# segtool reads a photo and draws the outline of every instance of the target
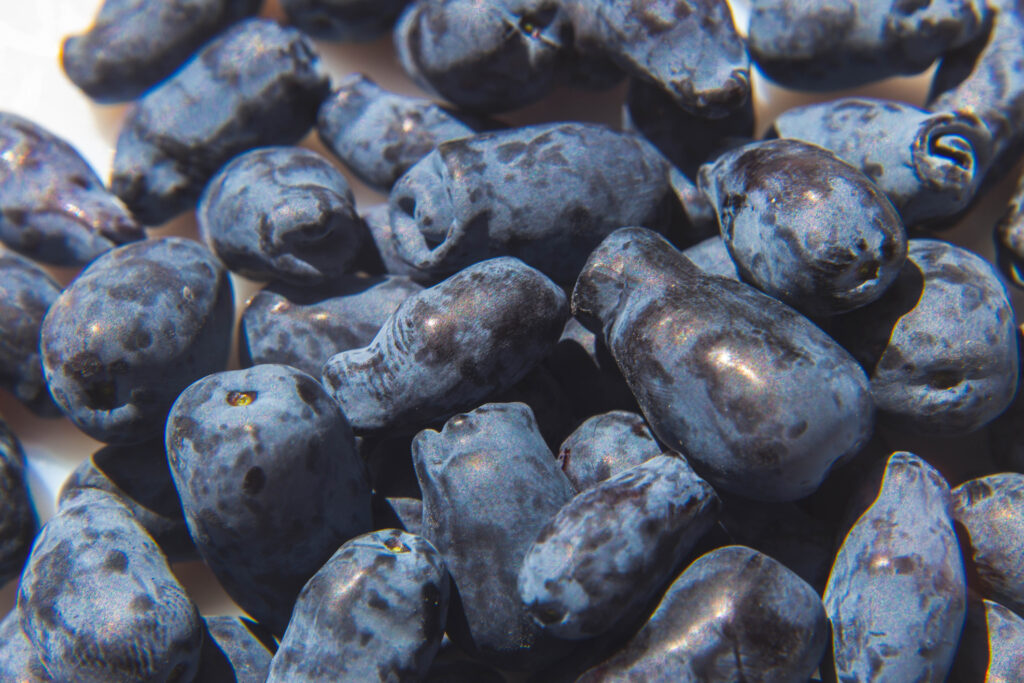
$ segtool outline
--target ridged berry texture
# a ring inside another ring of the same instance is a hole
[[[480,134],[443,143],[417,163],[395,184],[389,197],[392,234],[398,256],[419,270],[444,276],[483,259],[505,255],[515,256],[561,283],[571,282],[594,247],[610,232],[625,225],[644,225],[662,232],[670,227],[674,200],[670,189],[667,163],[647,141],[596,124],[554,123]]]
[[[54,680],[93,683],[175,682],[191,680],[197,670],[204,628],[197,609],[172,573],[157,545],[135,520],[131,511],[107,492],[83,488],[45,525],[35,544],[19,585],[18,600],[22,628],[47,672]]]
[[[336,354],[324,366],[322,380],[357,431],[398,430],[413,432],[460,410],[470,409],[488,397],[513,386],[553,348],[569,313],[566,298],[561,289],[541,273],[512,257],[503,257],[480,262],[403,301],[368,346]]]
[[[299,147],[277,146],[252,150],[235,157],[212,178],[200,198],[197,214],[200,236],[229,270],[258,281],[277,280],[303,286],[319,285],[338,278],[349,270],[369,235],[355,209],[355,199],[344,175],[316,152]]]
[[[991,159],[991,136],[986,126],[970,111],[931,113],[906,104],[877,99],[845,98],[791,109],[778,117],[773,126],[780,137],[801,140],[827,149],[871,178],[892,202],[907,225],[950,218],[966,207],[973,198]]]
[[[946,680],[965,619],[966,589],[964,566],[953,525],[949,487],[941,475],[924,460],[908,452],[898,452],[889,457],[878,497],[851,528],[835,558],[824,596],[824,604],[832,625],[832,647],[837,680],[892,680],[942,683]]]
[[[336,353],[368,345],[401,302],[424,289],[404,276],[384,276],[367,277],[347,276],[316,288],[277,284],[266,287],[250,298],[241,317],[239,334],[240,352],[244,365],[271,363],[290,365],[314,376],[319,376],[326,362]]]
[[[606,55],[633,77],[650,82],[670,95],[678,106],[696,116],[709,119],[722,118],[744,107],[750,98],[750,59],[734,22],[729,4],[724,0],[670,0],[659,2],[622,3],[611,0],[571,0],[565,5],[573,26],[575,47],[585,54]]]
[[[517,588],[518,575],[528,549],[543,528],[573,495],[572,486],[560,470],[539,432],[531,410],[521,403],[491,403],[450,419],[441,431],[422,430],[413,441],[413,458],[423,494],[423,533],[443,556],[454,583],[454,595],[446,632],[455,644],[474,657],[498,667],[519,670],[536,670],[569,653],[571,646],[544,633],[521,602]]]

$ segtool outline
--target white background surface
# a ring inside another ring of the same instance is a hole
[[[28,117],[72,143],[104,180],[108,179],[117,132],[128,105],[98,106],[77,91],[60,69],[59,52],[63,37],[87,28],[101,0],[0,0],[0,108]],[[75,465],[100,446],[64,420],[39,420],[0,390],[0,412],[15,431],[29,457],[32,491],[42,519],[50,517],[60,484]],[[317,43],[334,80],[353,71],[363,71],[385,88],[411,93],[418,92],[399,67],[389,37],[358,46]],[[573,119],[599,121],[617,125],[625,87],[621,86],[602,94],[563,90],[539,104],[500,118],[514,124]],[[919,77],[893,79],[871,87],[811,97],[788,94],[767,84],[756,72],[754,78],[759,131],[763,131],[779,112],[793,105],[851,94],[870,94],[922,105],[931,74],[930,70]],[[940,235],[991,257],[991,226],[1001,212],[1012,185],[1007,178],[992,194],[991,200],[970,215],[957,229]],[[236,611],[203,566],[196,562],[176,565],[175,570],[205,614]],[[174,234],[195,236],[195,220],[191,213],[149,233],[155,236]],[[361,210],[384,199],[350,177]],[[0,591],[0,616],[14,603],[14,581]],[[236,297],[240,306],[254,290],[253,286],[236,278]],[[733,0],[737,26],[746,25],[746,0]],[[52,269],[63,285],[70,281],[76,271],[72,269]],[[266,15],[279,16],[273,0],[263,9]],[[979,446],[975,437],[972,442],[964,441],[962,447],[974,452]],[[312,135],[303,144],[323,151]]]

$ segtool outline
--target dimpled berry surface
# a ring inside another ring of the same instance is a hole
[[[109,443],[138,443],[160,435],[171,403],[188,384],[205,375],[222,369],[227,361],[233,314],[232,290],[224,269],[204,246],[184,238],[168,237],[123,246],[92,262],[58,298],[47,313],[40,332],[44,372],[53,398],[75,425],[95,439]]]
[[[872,395],[880,411],[893,424],[925,433],[958,434],[972,432],[991,421],[1008,407],[1016,390],[1018,370],[1018,344],[1013,311],[1008,295],[994,268],[973,252],[940,240],[914,239],[910,241],[909,257],[894,285],[875,304],[837,319],[831,331],[870,373]]]
[[[346,178],[319,153],[299,147],[273,146],[249,151],[234,158],[213,177],[201,196],[197,210],[200,236],[229,269],[255,281],[278,280],[306,286],[323,284],[340,276],[348,270],[368,236],[355,210],[355,200]]]
[[[277,284],[264,288],[249,300],[241,317],[239,337],[244,364],[276,363],[290,365],[318,377],[324,365],[335,353],[368,345],[389,317],[406,298],[424,289],[405,277],[384,275],[367,277],[348,276],[318,287],[301,287]]]

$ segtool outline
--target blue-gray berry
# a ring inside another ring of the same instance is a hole
[[[423,495],[423,532],[443,556],[458,595],[448,619],[448,633],[454,643],[474,657],[498,667],[519,670],[538,669],[567,654],[571,645],[545,634],[541,627],[533,620],[519,598],[517,583],[524,556],[541,530],[573,495],[571,484],[561,472],[539,432],[530,408],[520,403],[501,404],[491,403],[450,419],[441,431],[422,430],[413,441],[413,456]]]
[[[441,644],[448,607],[449,577],[440,553],[424,538],[391,528],[358,536],[345,543],[304,586],[272,664],[266,683],[362,683],[366,681],[414,681],[424,677]]]
[[[480,134],[443,143],[411,168],[393,187],[389,200],[392,234],[398,256],[421,271],[445,275],[484,259],[504,255],[515,256],[561,283],[572,281],[590,252],[608,233],[625,225],[644,225],[661,232],[668,228],[676,201],[669,185],[668,164],[652,146],[638,136],[621,133],[596,124],[554,123]]]
[[[949,218],[964,209],[971,202],[991,160],[992,140],[987,127],[970,111],[932,113],[909,105],[885,100],[862,98],[846,98],[830,102],[808,105],[786,111],[775,120],[774,129],[780,137],[801,140],[827,149],[871,178],[891,201],[907,225]]]
[[[323,368],[323,381],[357,431],[396,430],[413,431],[465,409],[515,384],[553,348],[569,313],[565,295],[554,282],[515,258],[503,257],[480,262],[463,270],[439,284],[411,296],[402,303],[368,346],[335,354]]]
[[[835,319],[830,331],[858,360],[870,375],[872,395],[881,414],[900,427],[931,434],[963,434],[979,429],[1005,410],[1015,394],[1018,372],[1018,345],[1013,312],[1006,290],[993,266],[972,251],[938,240],[912,239],[907,260],[896,281],[876,303]]]
[[[129,112],[117,140],[110,187],[144,224],[158,225],[193,207],[208,180],[234,156],[255,147],[278,144],[293,144],[303,137],[313,125],[318,107],[329,91],[328,77],[322,70],[312,42],[297,30],[281,26],[270,20],[252,19],[239,23],[206,45],[170,78],[149,92]]]
[[[872,433],[875,415],[866,377],[854,359],[823,331],[794,310],[742,283],[707,275],[655,233],[641,228],[624,228],[613,233],[593,252],[572,293],[573,315],[603,335],[655,435],[666,447],[686,455],[696,471],[717,487],[742,496],[769,501],[797,500],[813,492],[835,464],[853,455]]]
[[[547,632],[562,638],[581,640],[601,635],[642,615],[646,603],[674,577],[686,555],[715,522],[721,503],[710,485],[694,473],[683,457],[672,454],[656,456],[598,483],[571,499],[541,531],[523,559],[518,578],[519,595],[532,616]]]
[[[824,605],[831,621],[835,673],[838,680],[876,680],[942,682],[947,677],[964,621],[966,604],[966,585],[963,561],[954,531],[949,488],[943,477],[920,457],[900,451],[889,457],[879,495],[848,533],[835,558],[824,596]]]
[[[852,310],[878,299],[897,276],[907,254],[905,227],[891,202],[865,174],[821,147],[795,140],[779,139],[754,143],[725,153],[701,169],[699,186],[715,205],[722,236],[742,278],[768,294],[809,315],[827,316]]]
[[[102,102],[132,101],[169,76],[199,48],[233,23],[258,12],[262,0],[104,0],[92,26],[84,33],[66,38],[61,49],[61,64],[69,79],[92,99]]]
[[[396,181],[412,166],[444,141],[465,137],[481,130],[498,127],[497,123],[472,114],[460,113],[427,99],[386,91],[366,76],[356,73],[342,80],[321,107],[318,114],[317,131],[321,140],[359,179],[380,192],[388,193]]]
[[[284,633],[294,602],[304,584],[344,541],[371,528],[370,490],[347,420],[320,384],[307,374],[289,366],[266,364],[247,369],[213,374],[189,386],[176,401],[167,420],[166,443],[170,466],[188,526],[199,553],[231,597],[256,620],[276,634]]]
[[[256,149],[237,156],[217,172],[207,185],[199,201],[197,216],[200,236],[228,269],[252,280],[278,280],[302,286],[318,285],[336,279],[349,270],[368,235],[355,209],[355,199],[344,175],[317,153],[300,147],[279,146]]]
[[[404,276],[357,277],[347,276],[318,287],[301,287],[277,284],[264,288],[249,300],[240,320],[239,340],[243,364],[279,363],[292,366],[317,377],[327,360],[337,353],[369,344],[390,316],[404,300],[424,289]]]
[[[632,681],[705,683],[748,680],[769,681],[809,681],[827,645],[828,624],[818,594],[800,578],[773,559],[745,546],[725,546],[701,556],[673,581],[651,618],[623,649],[577,679],[578,683]]]
[[[0,388],[6,389],[36,414],[47,417],[60,415],[60,411],[53,402],[45,382],[39,348],[41,327],[46,312],[61,293],[61,287],[44,270],[28,259],[8,251],[0,251],[0,319],[5,322],[0,328]]]
[[[89,683],[134,683],[138,681],[168,682],[192,680],[197,670],[203,633],[202,622],[195,605],[178,582],[155,542],[136,521],[131,511],[109,493],[96,489],[80,489],[45,525],[34,546],[19,585],[18,602],[22,628],[48,674],[56,680]]]
[[[145,234],[125,205],[106,188],[89,165],[69,143],[31,121],[10,113],[0,112],[0,240],[9,247],[37,260],[58,265],[85,265],[106,251],[119,245],[143,239]]]
[[[233,308],[232,287],[224,269],[206,248],[194,241],[173,236],[118,247],[90,264],[54,302],[43,321],[40,344],[44,372],[53,399],[76,426],[95,439],[109,443],[139,443],[161,435],[170,405],[184,388],[201,376],[221,370],[227,362],[232,330]]]

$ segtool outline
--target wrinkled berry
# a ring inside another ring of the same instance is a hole
[[[413,440],[413,458],[423,494],[423,532],[443,556],[459,599],[453,603],[447,626],[448,637],[470,655],[498,667],[518,670],[541,668],[567,653],[572,647],[545,634],[522,604],[516,586],[524,556],[541,530],[573,495],[571,484],[560,470],[538,431],[532,412],[523,404],[491,404],[449,419],[441,431],[424,430]]]
[[[683,458],[676,455],[659,455],[594,485],[568,502],[542,530],[524,557],[518,580],[519,595],[535,620],[548,632],[566,639],[584,639],[606,633],[622,621],[627,623],[641,615],[646,603],[675,575],[687,553],[715,521],[721,503],[711,486],[695,474]]]
[[[1016,388],[1018,372],[1018,351],[1013,308],[993,266],[971,251],[937,240],[911,239],[908,259],[894,285],[874,304],[836,319],[829,330],[870,373],[872,395],[881,414],[898,426],[933,434],[962,434],[976,430],[998,416],[1010,404]]]
[[[200,198],[197,213],[200,236],[229,269],[253,280],[280,280],[302,286],[322,284],[345,273],[356,258],[366,236],[366,230],[356,212],[354,196],[344,176],[318,153],[298,147],[267,147],[247,152],[236,157],[212,178]]]
[[[423,289],[407,278],[395,276],[365,277],[346,276],[326,285],[312,288],[277,284],[264,288],[249,300],[241,317],[239,339],[244,364],[278,363],[292,366],[317,377],[327,360],[337,353],[369,344],[390,316],[404,300]]]
[[[566,297],[550,279],[514,258],[504,257],[476,263],[437,285],[405,299],[368,346],[339,353],[326,362],[322,380],[357,431],[397,429],[413,431],[475,405],[490,395],[508,388],[524,376],[554,345],[568,315]]]
[[[358,178],[374,189],[386,193],[406,171],[444,141],[465,137],[498,124],[474,115],[455,112],[426,98],[416,97],[386,91],[363,74],[353,74],[340,82],[327,100],[321,105],[318,115],[317,130],[321,140]]]
[[[238,24],[205,46],[168,80],[146,94],[129,112],[118,137],[113,163],[111,189],[129,206],[138,219],[151,226],[162,223],[193,207],[207,181],[231,158],[253,147],[298,142],[314,123],[317,109],[330,88],[312,43],[297,30],[279,26],[271,20],[251,19]]]
[[[932,113],[902,103],[862,98],[847,98],[788,110],[775,120],[774,129],[780,137],[801,140],[827,149],[871,178],[892,202],[907,225],[950,217],[965,208],[972,199],[990,163],[992,142],[988,129],[974,114],[967,112],[948,112]]]
[[[421,271],[445,275],[489,257],[512,255],[560,282],[572,281],[591,250],[611,231],[625,225],[648,225],[653,229],[666,229],[674,201],[668,181],[668,165],[645,140],[594,124],[565,123],[540,125],[482,134],[443,143],[409,170],[395,185],[389,198],[392,235],[398,256]]]

